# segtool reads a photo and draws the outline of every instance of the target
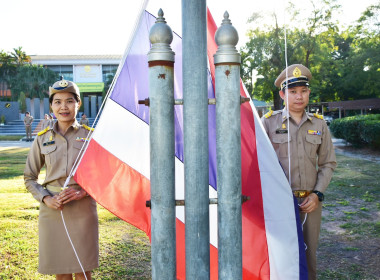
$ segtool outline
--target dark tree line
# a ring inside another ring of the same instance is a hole
[[[51,70],[38,65],[31,65],[31,58],[20,48],[14,48],[13,52],[8,53],[0,50],[0,89],[8,88],[12,91],[11,99],[21,101],[26,97],[32,98],[37,97],[41,98],[48,97],[48,87],[58,79],[57,74]]]
[[[336,0],[321,0],[319,1],[311,1],[313,9],[309,16],[301,21],[300,16],[294,6],[290,6],[287,14],[292,27],[287,27],[286,34],[286,44],[288,65],[300,63],[308,67],[314,76],[311,82],[312,95],[310,97],[311,102],[350,100],[380,97],[380,38],[379,34],[380,28],[380,4],[369,6],[354,25],[340,31],[339,24],[335,19],[334,14],[342,8],[336,4]],[[241,74],[244,83],[251,96],[259,100],[272,101],[275,109],[281,109],[281,101],[278,95],[278,90],[273,83],[277,76],[285,67],[285,29],[279,24],[276,14],[272,15],[272,25],[263,25],[261,14],[253,14],[249,21],[257,27],[250,30],[249,35],[250,39],[240,51],[242,56]],[[252,76],[253,71],[259,78],[253,82]]]

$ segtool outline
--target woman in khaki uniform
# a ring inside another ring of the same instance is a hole
[[[71,177],[66,189],[62,190],[66,180],[83,145],[89,136],[89,129],[79,125],[75,118],[81,103],[78,86],[71,81],[59,80],[49,90],[49,102],[57,121],[53,126],[40,132],[33,143],[28,156],[24,173],[25,186],[40,203],[39,224],[39,272],[43,274],[56,274],[56,279],[73,279],[72,273],[75,273],[75,279],[91,279],[91,270],[98,268],[98,221],[96,203]],[[66,226],[86,275],[83,274],[82,269],[76,257],[65,230],[61,215],[61,210],[65,220]],[[42,185],[38,183],[38,176],[41,169],[46,164],[46,178]]]

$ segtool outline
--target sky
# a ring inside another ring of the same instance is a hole
[[[0,32],[0,50],[8,52],[20,46],[29,55],[52,55],[123,54],[136,21],[139,8],[145,0],[109,0],[105,1],[89,0],[3,0],[1,1]],[[278,19],[281,25],[288,19],[283,11],[287,0],[208,0],[207,4],[217,25],[221,24],[224,12],[228,11],[233,25],[239,33],[239,39],[238,48],[244,45],[248,40],[246,33],[250,26],[246,21],[254,12],[265,13],[275,12],[285,17]],[[156,16],[159,8],[162,8],[167,22],[175,32],[181,35],[181,0],[149,0],[147,10]],[[362,13],[369,5],[379,3],[379,0],[362,0],[358,1],[346,0],[337,0],[343,7],[341,15],[336,15],[341,23],[347,25],[358,19]],[[306,0],[291,0],[298,10],[307,11]]]

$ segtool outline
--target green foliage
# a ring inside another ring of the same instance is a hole
[[[27,108],[26,103],[26,98],[24,92],[21,91],[19,96],[19,100],[20,108],[21,113],[25,113]]]
[[[19,96],[21,92],[24,92],[27,97],[31,98],[36,97],[41,98],[48,97],[48,92],[49,86],[55,82],[58,78],[58,74],[47,68],[37,65],[22,65],[17,68],[17,74],[10,79],[10,87],[12,91],[12,97],[15,96],[15,98]]]
[[[36,97],[42,98],[47,97],[48,91],[48,87],[57,80],[57,74],[49,69],[36,65],[31,65],[31,59],[20,47],[14,49],[13,53],[6,53],[3,51],[0,52],[0,83],[5,83],[12,92],[12,100],[21,100],[21,93],[25,93],[23,98],[27,97],[31,98]],[[22,106],[20,110],[24,110]]]
[[[0,119],[0,123],[3,124],[5,123],[5,116],[3,115],[1,115]]]
[[[355,146],[359,147],[366,145],[376,149],[380,148],[380,114],[373,114],[371,115],[364,115],[348,117],[332,121],[330,125],[330,129],[333,135],[337,138],[343,139]]]
[[[380,97],[380,55],[380,26],[379,22],[380,12],[380,4],[369,6],[355,25],[349,27],[345,30],[340,31],[338,22],[333,15],[341,9],[336,0],[319,1],[317,6],[312,2],[314,8],[306,18],[299,14],[295,7],[291,7],[289,14],[286,35],[287,58],[288,64],[301,63],[308,67],[313,75],[310,85],[312,92],[309,102],[314,102],[362,99],[367,98]],[[279,26],[276,14],[273,15],[273,25],[263,25],[262,15],[258,13],[251,16],[250,21],[255,26],[248,33],[250,40],[239,50],[242,56],[241,73],[242,79],[251,96],[264,101],[273,101],[275,109],[279,109],[281,102],[278,95],[278,91],[273,84],[276,78],[285,67],[285,35],[284,28]],[[253,80],[252,75],[254,71],[261,79]]]

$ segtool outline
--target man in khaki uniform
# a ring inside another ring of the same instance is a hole
[[[28,111],[25,113],[24,122],[26,133],[26,141],[29,142],[33,140],[32,135],[32,126],[33,118]]]
[[[79,124],[89,126],[89,121],[86,116],[87,115],[83,113],[83,114],[79,123]]]
[[[291,186],[292,190],[298,201],[301,221],[306,220],[303,226],[303,234],[306,247],[306,254],[309,279],[316,279],[316,254],[320,229],[323,195],[331,179],[333,171],[336,166],[336,158],[329,130],[321,115],[307,113],[305,109],[309,102],[309,81],[312,76],[308,68],[300,64],[295,64],[290,66],[281,73],[275,81],[275,85],[280,88],[280,95],[286,105],[283,110],[271,111],[262,117],[262,122]]]

